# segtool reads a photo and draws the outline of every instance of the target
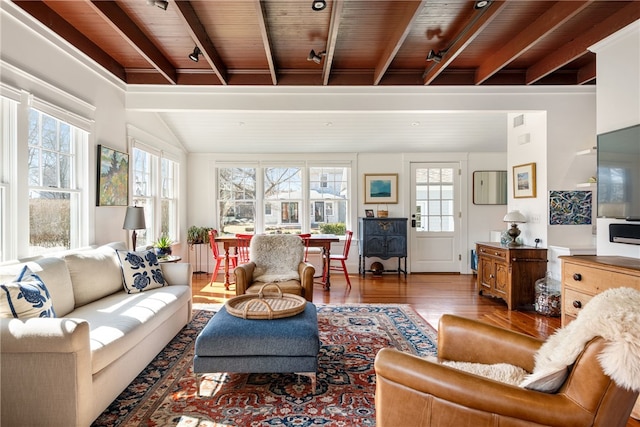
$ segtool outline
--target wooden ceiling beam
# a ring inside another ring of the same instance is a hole
[[[340,24],[344,4],[344,0],[333,0],[327,42],[325,50],[325,54],[323,67],[322,82],[323,85],[328,85],[331,74],[332,67],[335,54],[336,45]]]
[[[474,13],[472,18],[459,33],[453,41],[449,44],[443,57],[440,62],[434,62],[428,66],[423,74],[423,79],[424,85],[430,84],[440,73],[444,71],[447,67],[458,55],[462,53],[467,46],[473,42],[487,25],[488,25],[496,18],[506,5],[506,1],[492,2],[488,7]]]
[[[378,85],[401,47],[409,34],[414,23],[421,13],[428,0],[423,0],[418,2],[410,2],[405,5],[403,12],[402,23],[397,26],[378,63],[374,71],[374,85]]]
[[[578,36],[570,42],[564,45],[532,66],[527,71],[526,85],[532,84],[574,60],[588,53],[588,48],[592,45],[634,22],[640,18],[640,2],[634,1],[617,12],[595,25],[588,31]]]
[[[128,15],[119,7],[115,1],[107,1],[91,0],[89,3],[96,12],[116,31],[165,78],[172,84],[177,84],[177,74],[176,70],[166,57],[162,53],[138,27]]]
[[[18,0],[13,2],[31,15],[63,39],[97,63],[122,81],[126,82],[126,73],[124,67],[113,58],[54,11],[43,2],[30,0],[22,1]]]
[[[260,28],[261,37],[263,41],[264,48],[266,57],[268,64],[270,73],[273,86],[278,84],[276,71],[272,52],[271,41],[269,36],[269,32],[266,20],[266,11],[262,0],[255,0],[256,12],[257,12],[258,24]]]
[[[516,36],[512,38],[497,51],[486,59],[479,67],[476,72],[475,84],[478,85],[483,83],[494,74],[503,68],[528,50],[547,35],[558,28],[587,7],[593,0],[588,1],[561,1],[554,4],[543,14],[525,28]]]
[[[582,85],[586,84],[596,79],[596,61],[595,54],[592,54],[593,58],[585,65],[578,69],[577,78],[577,84]]]
[[[204,26],[198,17],[190,1],[181,0],[172,2],[176,7],[178,17],[182,20],[194,42],[201,52],[203,56],[220,80],[223,85],[228,85],[227,69],[210,39]]]

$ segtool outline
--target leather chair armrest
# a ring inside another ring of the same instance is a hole
[[[300,262],[298,269],[301,285],[303,289],[303,296],[307,301],[312,302],[313,298],[313,289],[315,269],[311,263],[305,262]]]
[[[410,426],[429,425],[427,421],[433,415],[447,408],[447,417],[451,420],[469,421],[469,408],[487,414],[495,414],[543,425],[580,425],[589,421],[590,413],[563,394],[547,394],[528,390],[487,379],[426,360],[422,358],[392,349],[386,348],[379,351],[375,359],[376,383],[376,403],[378,427],[397,425]],[[462,411],[457,419],[457,410]]]
[[[234,270],[235,281],[236,295],[241,295],[245,294],[247,290],[253,281],[253,274],[256,266],[254,262],[248,262],[250,263],[238,265]]]
[[[521,367],[531,373],[534,366],[534,354],[544,342],[526,335],[474,320],[452,315],[443,315],[440,319],[438,330],[438,357],[445,360],[473,362],[486,364],[507,363]]]

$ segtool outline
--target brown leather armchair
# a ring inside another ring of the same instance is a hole
[[[600,426],[613,427],[626,425],[638,393],[620,388],[604,373],[597,359],[605,344],[603,338],[597,337],[589,342],[573,366],[563,386],[553,395],[505,384],[458,370],[392,349],[382,349],[375,359],[376,381],[376,393],[375,398],[377,427],[416,426],[445,427],[464,426],[522,427],[527,426]],[[543,342],[528,336],[472,320],[445,314],[440,320],[438,334],[438,357],[442,360],[474,362],[486,364],[507,363],[519,366],[531,373],[534,366],[534,354]]]
[[[236,295],[242,295],[248,293],[258,293],[266,283],[274,283],[279,286],[282,292],[300,295],[311,303],[313,299],[313,281],[315,270],[312,264],[303,261],[305,248],[301,238],[296,235],[256,235],[251,239],[250,248],[251,260],[247,263],[239,265],[234,269]],[[263,261],[271,254],[280,254],[284,257],[292,254],[292,260],[282,260],[291,266],[289,270],[297,268],[297,277],[284,280],[258,280],[262,277],[275,276],[265,271]],[[294,254],[281,250],[282,245],[292,247]],[[271,291],[267,287],[264,291]]]

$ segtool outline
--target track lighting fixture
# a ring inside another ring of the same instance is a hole
[[[326,8],[327,5],[326,0],[313,0],[312,5],[312,9],[315,11],[320,11]]]
[[[167,10],[168,4],[169,2],[166,0],[147,0],[147,4],[151,6],[156,6],[164,10]]]
[[[491,2],[491,0],[484,0],[480,1],[475,1],[474,8],[475,9],[482,9],[488,6]]]
[[[436,53],[434,50],[430,50],[426,58],[426,61],[433,61],[437,63],[441,62],[444,52],[440,52]]]
[[[198,62],[199,60],[199,56],[201,53],[201,51],[198,46],[195,46],[193,52],[188,55],[189,59],[190,59],[195,62]]]
[[[322,60],[322,59],[326,54],[326,52],[324,51],[317,53],[312,49],[309,54],[307,58],[308,61],[312,61],[316,63],[316,64],[320,64]]]

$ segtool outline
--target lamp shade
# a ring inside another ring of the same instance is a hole
[[[136,230],[145,229],[146,227],[143,207],[129,206],[127,209],[125,218],[123,226],[123,229],[130,230]]]
[[[518,210],[508,212],[504,217],[503,220],[504,222],[515,223],[526,223],[526,217]]]

